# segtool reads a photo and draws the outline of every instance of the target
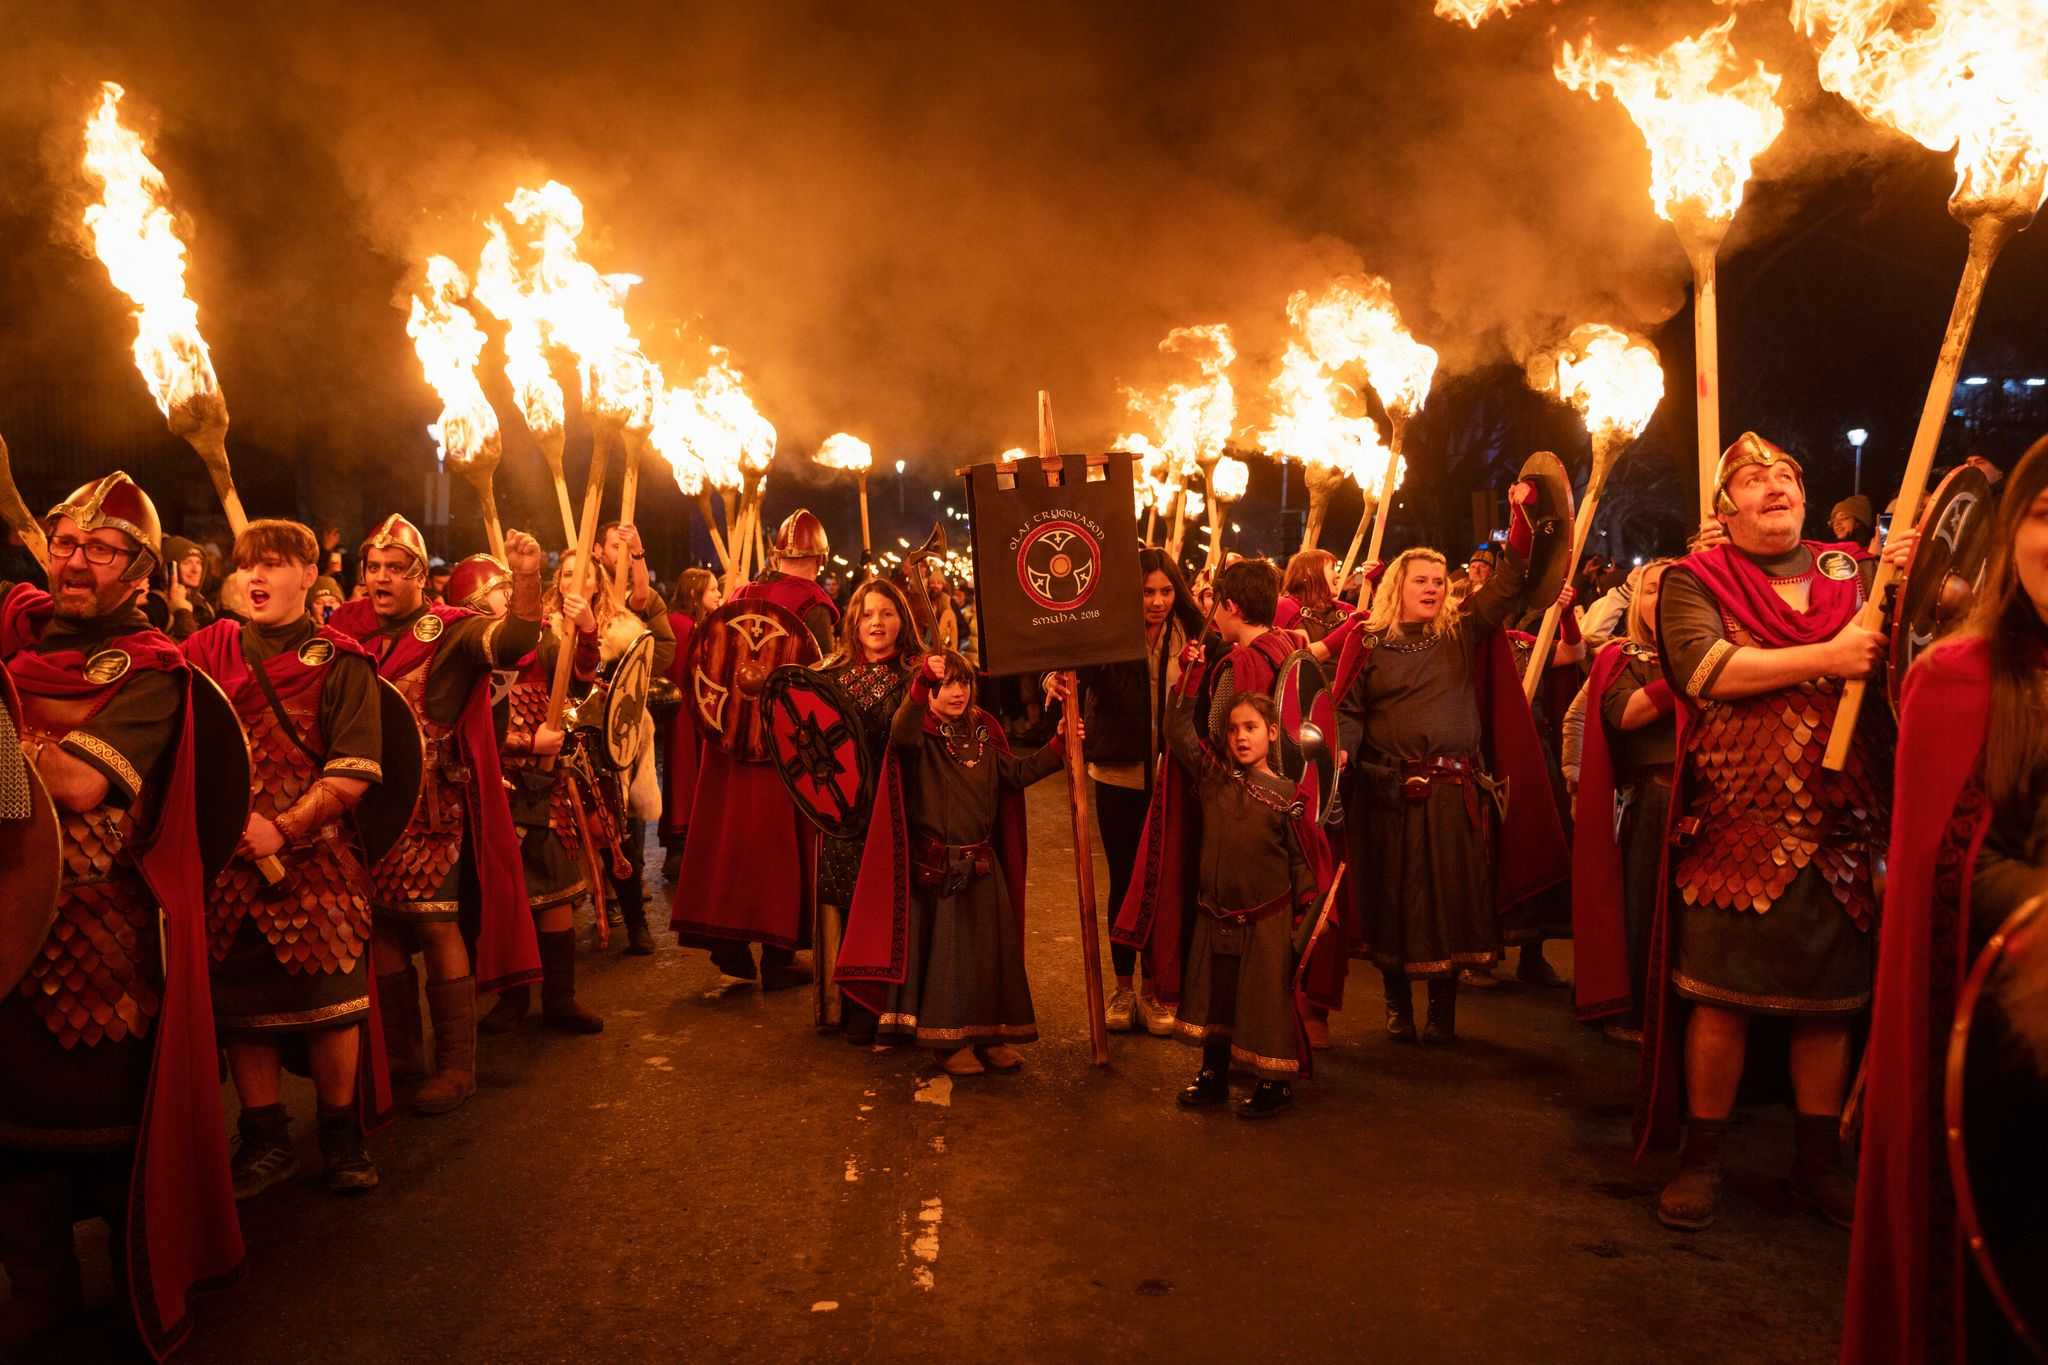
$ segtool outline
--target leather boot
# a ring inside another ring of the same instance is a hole
[[[81,1269],[74,1251],[72,1214],[67,1178],[54,1174],[41,1174],[0,1184],[0,1265],[5,1268],[12,1290],[8,1299],[0,1304],[0,1346],[12,1351],[26,1345],[32,1338],[57,1326],[82,1305]]]
[[[1252,1095],[1238,1103],[1235,1112],[1240,1119],[1255,1120],[1272,1117],[1290,1107],[1293,1099],[1291,1087],[1287,1082],[1267,1079],[1259,1081]]]
[[[270,1105],[242,1107],[237,1122],[237,1139],[230,1164],[234,1198],[238,1201],[249,1199],[274,1185],[290,1179],[299,1169],[299,1161],[291,1143],[288,1113],[282,1102]]]
[[[1456,1038],[1456,1007],[1459,982],[1455,976],[1431,979],[1427,984],[1428,1011],[1422,1037],[1423,1041],[1431,1043],[1448,1042]]]
[[[1795,1201],[1841,1228],[1849,1228],[1854,1218],[1855,1184],[1842,1169],[1838,1117],[1832,1114],[1795,1114],[1795,1156],[1790,1178],[1790,1190]]]
[[[357,1106],[353,1103],[332,1108],[322,1102],[318,1107],[318,1130],[325,1184],[330,1193],[351,1194],[367,1192],[378,1184],[379,1174],[367,1151]]]
[[[543,1022],[552,1029],[575,1034],[594,1034],[603,1031],[603,1019],[580,1006],[575,996],[576,942],[573,929],[538,933],[543,972],[541,991]]]
[[[492,1010],[479,1020],[479,1030],[492,1035],[503,1035],[514,1031],[527,1017],[531,1008],[531,991],[528,985],[520,985],[501,990]]]
[[[651,956],[657,951],[646,917],[643,905],[629,905],[623,909],[624,924],[627,932],[627,943],[625,951],[628,955]]]
[[[476,1040],[476,983],[473,975],[444,982],[428,981],[426,991],[435,1037],[436,1070],[415,1094],[411,1107],[416,1114],[430,1116],[453,1112],[475,1091]]]
[[[1418,1038],[1414,1015],[1411,983],[1404,973],[1382,969],[1382,975],[1386,998],[1388,1036],[1395,1042],[1414,1042]]]
[[[380,1019],[391,1080],[395,1083],[418,1081],[426,1076],[419,999],[419,982],[416,969],[409,963],[402,972],[376,975]]]
[[[1722,1176],[1721,1150],[1728,1120],[1705,1120],[1695,1116],[1688,1118],[1680,1171],[1660,1192],[1656,1216],[1667,1226],[1683,1230],[1703,1230],[1714,1222]]]
[[[1228,1072],[1230,1056],[1228,1040],[1206,1042],[1203,1052],[1203,1065],[1193,1083],[1183,1089],[1176,1100],[1180,1106],[1190,1108],[1205,1108],[1223,1104],[1228,1098]]]

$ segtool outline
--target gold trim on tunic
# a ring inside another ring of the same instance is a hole
[[[369,1006],[368,997],[364,995],[351,1000],[302,1011],[292,1011],[240,1016],[221,1015],[216,1018],[219,1026],[230,1029],[259,1029],[280,1028],[320,1023],[340,1018],[352,1013],[366,1012]]]
[[[530,910],[537,912],[555,907],[559,905],[572,903],[587,893],[588,883],[587,878],[579,880],[572,886],[557,891],[530,896],[529,903]]]
[[[324,774],[343,775],[359,775],[381,782],[382,774],[381,763],[375,759],[352,757],[335,757],[329,759],[323,769]]]
[[[955,1029],[939,1029],[917,1028],[916,1033],[918,1041],[951,1042],[963,1042],[970,1039],[992,1036],[1030,1041],[1038,1039],[1038,1031],[1035,1025],[992,1025],[980,1027]]]
[[[1716,640],[1710,645],[1686,683],[1687,695],[1697,700],[1701,698],[1703,690],[1719,665],[1726,657],[1734,652],[1737,646],[1726,640]]]
[[[82,731],[74,730],[64,736],[59,747],[74,747],[105,765],[122,784],[131,799],[139,794],[142,784],[140,775],[126,757],[118,750],[97,737]]]
[[[1301,1068],[1299,1060],[1268,1057],[1237,1045],[1233,1040],[1230,1048],[1232,1060],[1243,1064],[1263,1077],[1299,1076]],[[1175,1018],[1175,1029],[1179,1036],[1193,1043],[1205,1044],[1213,1039],[1233,1039],[1232,1027],[1219,1025],[1200,1025]]]
[[[399,917],[437,915],[454,915],[459,913],[460,906],[457,900],[432,900],[391,903],[372,902],[373,913]]]
[[[1712,1005],[1729,1005],[1762,1012],[1786,1014],[1844,1014],[1858,1012],[1870,1002],[1871,993],[1866,991],[1852,997],[1832,999],[1747,994],[1708,984],[1674,969],[1671,975],[1672,987],[1684,996]]]

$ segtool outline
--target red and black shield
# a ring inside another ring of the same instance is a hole
[[[1920,654],[1956,627],[1968,615],[1987,568],[1998,498],[1988,478],[1977,468],[1964,464],[1945,477],[1925,506],[1919,521],[1920,535],[1905,565],[1893,618],[1888,686],[1891,702],[1896,712],[1906,672]]]
[[[784,666],[775,670],[766,686],[765,701],[770,759],[797,808],[826,835],[842,839],[858,838],[864,831],[878,780],[862,718],[839,687],[823,674],[809,668]]]
[[[375,865],[396,845],[410,823],[424,779],[424,744],[416,718],[404,695],[385,678],[377,678],[381,745],[381,779],[369,787],[352,812],[367,865]]]
[[[195,667],[190,670],[191,743],[193,747],[196,832],[204,877],[209,884],[225,867],[241,840],[251,808],[252,768],[245,732],[232,703],[210,676]]]
[[[1985,945],[1958,996],[1949,1041],[1943,1100],[1948,1161],[1959,1227],[1988,1295],[2026,1345],[2040,1356],[2048,1326],[2048,1255],[2039,1232],[2048,1215],[2048,1164],[2041,1159],[2040,1138],[2048,1119],[2048,1001],[2048,898],[2036,896],[2009,915]]]
[[[785,665],[807,666],[819,660],[818,648],[808,628],[791,612],[766,600],[744,598],[724,604],[696,626],[690,641],[687,700],[699,725],[733,758],[744,763],[770,762],[764,704],[766,684],[774,670]]]
[[[1336,777],[1336,731],[1335,698],[1322,664],[1309,652],[1303,649],[1286,658],[1276,678],[1274,699],[1280,713],[1278,766],[1283,776],[1297,783],[1304,799],[1310,803],[1309,816],[1318,822],[1329,809]]]

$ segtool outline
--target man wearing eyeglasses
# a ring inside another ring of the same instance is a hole
[[[174,643],[147,623],[137,604],[162,551],[161,529],[152,502],[126,475],[114,472],[77,490],[47,516],[50,591],[0,583],[0,658],[21,701],[21,747],[55,805],[62,833],[63,879],[53,924],[0,887],[0,936],[35,949],[21,980],[0,981],[0,1254],[12,1284],[11,1302],[0,1313],[0,1342],[26,1337],[77,1309],[81,1272],[72,1250],[73,1221],[100,1215],[110,1228],[117,1303],[132,1302],[141,1342],[160,1357],[186,1330],[188,1289],[232,1273],[244,1256],[228,1175],[206,957],[202,865],[196,832],[189,672]]]

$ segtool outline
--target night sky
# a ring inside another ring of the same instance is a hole
[[[1233,371],[1247,446],[1286,333],[1285,297],[1346,270],[1386,276],[1414,332],[1444,354],[1433,401],[1411,435],[1412,473],[1394,538],[1457,544],[1472,533],[1472,490],[1501,487],[1530,448],[1585,456],[1577,419],[1522,386],[1519,361],[1578,322],[1601,320],[1649,332],[1665,355],[1671,395],[1609,494],[1619,548],[1670,548],[1694,501],[1689,274],[1671,231],[1651,210],[1642,138],[1617,104],[1568,92],[1549,73],[1558,40],[1585,33],[1658,45],[1726,17],[1713,3],[1539,6],[1475,32],[1430,17],[1428,0],[1337,6],[1279,3],[676,6],[55,4],[16,14],[0,66],[0,425],[32,506],[117,463],[141,472],[177,526],[215,513],[196,462],[169,436],[130,361],[126,305],[80,246],[79,134],[100,79],[120,80],[185,220],[193,291],[235,424],[229,441],[250,510],[334,519],[351,532],[388,507],[419,511],[438,404],[421,379],[400,311],[429,251],[473,265],[484,222],[520,185],[560,178],[584,198],[587,259],[646,277],[627,313],[672,382],[698,373],[707,343],[727,345],[783,441],[770,514],[811,496],[850,531],[850,497],[799,485],[816,441],[844,427],[913,466],[909,523],[956,466],[1031,440],[1034,390],[1052,390],[1066,446],[1101,449],[1129,425],[1118,388],[1193,376],[1155,348],[1172,326],[1228,321],[1243,352]],[[1867,427],[1866,490],[1896,484],[1964,254],[1964,233],[1945,215],[1949,159],[1872,127],[1815,85],[1811,54],[1776,3],[1742,7],[1736,43],[1783,74],[1789,128],[1763,162],[1721,260],[1723,434],[1754,428],[1807,456],[1816,515],[1849,489],[1847,428]],[[2018,237],[1996,271],[1965,372],[2018,381],[2047,371],[2048,235]],[[2008,463],[2048,422],[2041,389],[1979,390],[2001,421],[1952,429],[1950,445]],[[542,465],[506,401],[500,496],[510,522],[546,525]],[[1259,461],[1241,519],[1253,535],[1271,523],[1279,477]],[[643,521],[681,523],[680,499],[656,485]],[[476,537],[466,488],[456,487],[454,550]],[[893,536],[895,498],[878,483],[877,516]]]

